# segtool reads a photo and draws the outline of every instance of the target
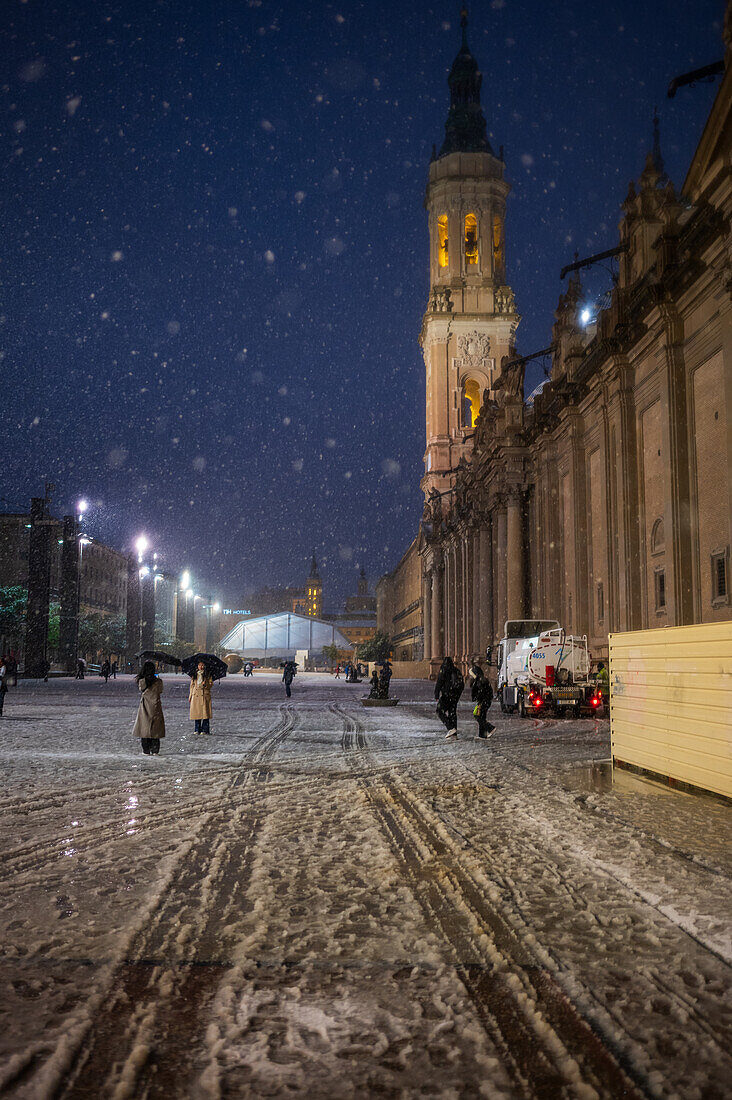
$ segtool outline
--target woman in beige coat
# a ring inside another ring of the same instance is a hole
[[[142,752],[147,755],[158,755],[160,747],[160,738],[165,737],[165,722],[160,698],[163,690],[163,682],[156,674],[153,662],[147,661],[136,679],[141,696],[133,735],[141,738]]]
[[[197,669],[192,675],[189,692],[189,718],[195,722],[195,733],[210,734],[210,720],[212,716],[212,710],[211,691],[213,680],[206,672],[204,661],[199,661]]]

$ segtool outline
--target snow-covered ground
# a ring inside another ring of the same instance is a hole
[[[731,811],[713,798],[692,796],[610,771],[608,722],[532,720],[492,716],[499,729],[488,743],[477,742],[468,702],[461,707],[461,741],[445,744],[428,683],[392,682],[401,704],[391,710],[360,708],[364,688],[316,675],[298,675],[289,701],[274,674],[232,678],[216,686],[211,737],[195,736],[187,716],[187,681],[167,675],[163,699],[168,731],[159,757],[144,757],[131,733],[138,699],[132,679],[23,683],[8,695],[0,729],[2,768],[0,1095],[29,1098],[309,1096],[672,1097],[708,1099],[729,1095],[732,1072],[729,896]]]

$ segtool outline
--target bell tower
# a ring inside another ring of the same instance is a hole
[[[444,492],[452,488],[454,473],[462,456],[470,454],[475,424],[484,398],[491,393],[503,361],[514,354],[514,337],[520,319],[515,311],[514,295],[506,281],[505,211],[509,185],[504,178],[504,162],[489,146],[480,98],[482,75],[467,43],[467,11],[461,11],[462,43],[448,77],[450,104],[442,147],[431,159],[425,201],[428,217],[430,244],[430,297],[419,338],[426,366],[426,436],[425,473],[421,484],[426,497],[433,490]]]

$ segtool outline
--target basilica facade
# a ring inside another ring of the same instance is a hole
[[[732,433],[732,3],[725,19],[725,65],[722,81],[683,187],[677,192],[665,173],[657,137],[637,181],[632,183],[621,206],[617,281],[594,317],[582,316],[584,298],[579,274],[573,274],[559,300],[552,333],[547,335],[551,377],[535,394],[524,394],[524,362],[513,346],[519,319],[505,269],[505,202],[508,191],[503,160],[489,147],[480,101],[480,74],[465,33],[449,78],[451,101],[444,144],[430,166],[426,202],[430,234],[430,297],[420,336],[426,371],[425,507],[420,529],[398,566],[377,584],[378,628],[393,637],[395,659],[437,662],[447,653],[465,663],[501,637],[506,619],[557,619],[568,631],[587,635],[594,657],[606,656],[609,632],[731,618],[730,577]]]

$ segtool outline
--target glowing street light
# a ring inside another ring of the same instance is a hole
[[[580,317],[581,323],[585,326],[589,324],[592,319],[592,314],[589,308],[586,307],[581,310]]]
[[[143,534],[137,538],[135,545],[138,552],[138,556],[142,559],[142,556],[147,549],[149,545],[148,539]]]
[[[193,597],[193,590],[190,588],[188,588],[185,593],[187,599],[189,599],[192,595]]]
[[[139,570],[139,577],[143,578],[149,575],[150,571],[148,565],[143,565]]]
[[[81,518],[88,508],[88,503],[85,499],[81,499],[77,504],[77,512]]]
[[[189,589],[190,583],[190,575],[189,571],[184,571],[181,577],[181,587],[185,590]]]

